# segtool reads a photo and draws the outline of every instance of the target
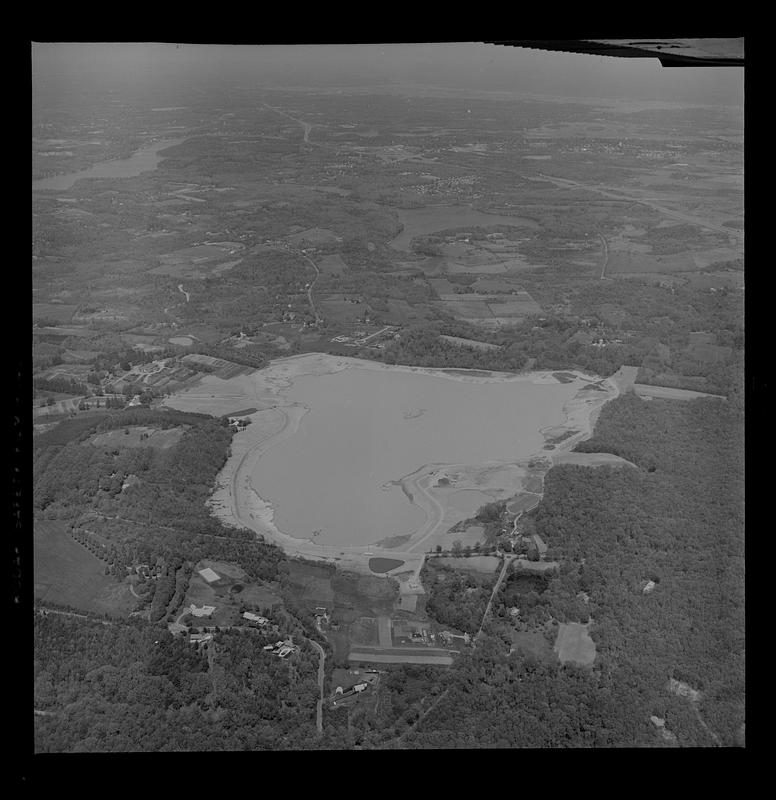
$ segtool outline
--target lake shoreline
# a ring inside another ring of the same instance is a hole
[[[426,521],[400,548],[381,546],[377,543],[358,545],[323,545],[281,532],[275,524],[273,507],[259,496],[251,481],[256,464],[273,446],[295,434],[308,409],[298,404],[289,404],[283,395],[298,376],[329,374],[350,368],[418,373],[471,383],[558,383],[551,370],[525,373],[505,373],[462,370],[452,374],[443,369],[384,364],[349,357],[324,354],[302,354],[273,360],[268,366],[249,375],[228,381],[210,378],[206,387],[214,393],[206,396],[201,385],[188,399],[185,391],[166,399],[165,405],[215,414],[231,407],[257,407],[258,411],[250,415],[251,424],[233,436],[230,456],[218,476],[209,504],[213,514],[227,526],[245,528],[278,545],[289,555],[335,563],[369,574],[368,560],[380,556],[402,559],[406,562],[395,571],[419,570],[425,554],[414,548],[434,537],[444,516],[444,510],[427,491],[433,467],[449,468],[456,465],[425,465],[401,480],[414,493],[414,502],[426,512]],[[606,379],[602,385],[605,391],[588,392],[582,399],[579,392],[564,405],[562,422],[541,431],[546,438],[567,430],[571,434],[551,450],[541,450],[532,456],[544,458],[550,469],[553,454],[568,451],[578,442],[590,436],[601,406],[618,393],[616,385]],[[577,371],[570,371],[578,379],[590,382],[602,379]]]

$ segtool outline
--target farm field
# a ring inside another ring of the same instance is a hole
[[[66,524],[55,521],[37,520],[34,525],[33,552],[34,593],[41,601],[72,606],[87,612],[125,617],[136,608],[137,600],[132,596],[128,583],[120,583],[104,573],[106,565],[68,535]]]

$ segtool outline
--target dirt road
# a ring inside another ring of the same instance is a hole
[[[474,645],[481,634],[486,620],[490,611],[491,605],[494,598],[506,573],[507,567],[511,563],[512,559],[505,556],[501,571],[495,584],[484,613],[480,627],[477,634],[474,638]]]

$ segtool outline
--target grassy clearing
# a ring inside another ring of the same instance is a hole
[[[33,313],[33,319],[39,318],[44,319],[67,323],[71,320],[78,306],[74,305],[51,303],[34,303],[32,307]]]
[[[560,623],[556,641],[554,647],[559,659],[563,663],[571,662],[583,665],[591,665],[596,657],[596,647],[588,632],[588,626],[580,623]]]
[[[66,524],[56,521],[36,521],[34,527],[33,561],[34,593],[41,601],[67,605],[89,612],[100,614],[106,613],[117,616],[126,616],[135,609],[137,602],[126,583],[119,583],[113,578],[104,574],[105,565],[68,535]]]
[[[95,435],[87,441],[96,447],[115,448],[128,447],[132,448],[141,447],[151,447],[155,449],[169,449],[179,441],[185,431],[183,427],[170,428],[165,430],[146,426],[132,426]]]
[[[512,641],[512,649],[525,655],[530,655],[549,664],[557,661],[557,655],[553,650],[546,638],[541,632],[535,631],[511,631],[510,634]]]
[[[607,264],[607,275],[642,273],[667,273],[691,271],[696,271],[698,267],[689,252],[673,255],[651,255],[630,251],[610,251],[609,260]]]
[[[553,456],[553,465],[559,465],[566,464],[595,467],[600,466],[635,466],[635,465],[619,456],[608,453],[586,453],[568,452],[566,453],[559,453]]]
[[[499,558],[495,556],[473,556],[466,558],[445,557],[436,558],[434,562],[459,570],[464,570],[484,573],[489,574],[495,573],[499,568],[501,563]]]

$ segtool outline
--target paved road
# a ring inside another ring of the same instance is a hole
[[[323,732],[322,721],[322,717],[324,694],[324,677],[325,653],[322,647],[316,641],[309,639],[310,642],[319,652],[318,685],[319,685],[320,697],[317,704],[317,715],[316,724],[319,735]]]
[[[292,120],[303,127],[304,133],[304,142],[308,144],[314,144],[309,142],[309,134],[313,125],[293,117],[277,108],[270,106],[263,102],[263,107],[267,108],[282,116]]]
[[[312,291],[315,284],[320,276],[320,272],[315,262],[305,254],[299,251],[294,251],[296,252],[308,261],[315,270],[316,276],[307,290],[308,300],[317,323],[320,319],[312,298]]]
[[[604,258],[603,262],[601,275],[601,279],[604,279],[609,257],[608,246],[606,239],[603,235],[599,233],[598,235],[602,243],[604,254]]]

